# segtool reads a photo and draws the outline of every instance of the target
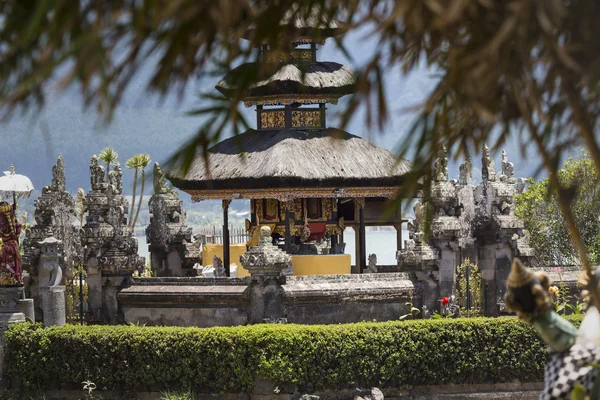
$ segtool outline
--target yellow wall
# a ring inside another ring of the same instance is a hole
[[[240,256],[246,252],[246,244],[230,244],[230,259],[231,263],[237,265],[237,277],[250,276],[249,272],[242,267],[240,263]],[[207,244],[203,246],[202,255],[202,260],[203,266],[207,266],[212,265],[213,259],[215,255],[223,260],[223,244]]]
[[[351,257],[347,254],[340,255],[292,255],[292,262],[294,275],[320,275],[351,274]],[[240,256],[246,252],[246,244],[230,244],[230,255],[231,263],[237,265],[237,277],[251,276],[249,272],[241,266],[239,260]],[[220,244],[208,244],[203,246],[202,257],[204,267],[212,264],[212,260],[215,255],[223,260],[223,246]]]
[[[294,275],[321,275],[344,274],[351,274],[351,258],[349,254],[341,254],[339,255],[292,255],[292,262]]]

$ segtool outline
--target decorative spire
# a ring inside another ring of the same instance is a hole
[[[240,256],[240,261],[243,267],[250,272],[252,276],[268,276],[275,277],[280,276],[283,271],[291,266],[291,256],[272,244],[271,230],[267,225],[260,228],[260,237],[258,246],[251,247],[249,251]]]
[[[484,183],[496,181],[496,171],[494,162],[490,155],[488,147],[486,143],[483,148],[482,157],[482,179]]]

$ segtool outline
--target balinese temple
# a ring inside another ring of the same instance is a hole
[[[251,239],[248,245],[256,245],[260,226],[270,225],[274,242],[292,254],[294,274],[337,274],[364,271],[367,265],[365,226],[390,225],[396,227],[398,249],[402,240],[400,207],[390,213],[389,205],[410,168],[408,162],[362,138],[328,126],[327,121],[327,104],[337,104],[339,98],[355,91],[356,76],[352,69],[335,62],[317,60],[317,48],[339,31],[336,24],[320,27],[308,26],[302,21],[290,22],[290,31],[297,33],[290,42],[287,51],[271,51],[266,44],[259,48],[258,62],[240,65],[224,77],[215,87],[226,96],[233,96],[237,82],[250,74],[258,74],[256,82],[242,99],[246,107],[254,107],[256,111],[256,129],[251,129],[238,136],[224,140],[208,150],[208,164],[202,154],[198,155],[185,176],[172,172],[169,177],[174,186],[190,194],[195,202],[212,198],[222,200],[224,216],[224,235],[223,262],[228,274],[230,262],[238,261],[240,249],[231,252],[228,240],[228,207],[232,199],[250,199],[251,217],[245,223]],[[355,230],[356,265],[351,272],[350,256],[345,254],[343,233],[346,226]]]

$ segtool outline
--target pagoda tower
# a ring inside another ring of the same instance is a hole
[[[284,249],[294,255],[306,242],[327,240],[331,247],[319,254],[343,254],[343,231],[346,226],[356,230],[356,266],[352,272],[361,272],[366,269],[365,225],[394,225],[399,232],[398,243],[401,242],[401,214],[385,213],[386,199],[394,196],[410,168],[410,163],[360,137],[327,126],[327,104],[337,104],[339,98],[354,92],[357,78],[353,69],[335,62],[317,60],[317,49],[328,38],[341,33],[337,22],[322,22],[318,17],[308,21],[293,16],[282,22],[290,40],[281,41],[288,44],[274,49],[262,44],[258,49],[257,62],[242,64],[228,73],[215,87],[223,95],[243,101],[246,107],[256,107],[256,129],[251,129],[233,138],[225,139],[208,150],[208,164],[202,154],[198,154],[185,175],[177,170],[168,171],[167,176],[174,186],[190,194],[193,200],[219,199],[223,201],[224,224],[223,229],[223,263],[229,276],[230,258],[228,226],[228,208],[232,199],[249,199],[251,203],[251,218],[245,222],[252,244],[262,225],[270,226],[276,243],[284,239]],[[249,88],[241,92],[242,82],[252,82]],[[346,268],[350,271],[350,257]]]

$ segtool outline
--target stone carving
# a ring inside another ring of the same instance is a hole
[[[138,257],[137,253],[138,247],[137,241],[133,235],[133,229],[127,226],[128,201],[119,191],[122,187],[120,173],[120,167],[113,170],[111,186],[106,183],[104,177],[104,168],[98,164],[98,160],[95,155],[91,160],[90,166],[92,190],[86,194],[84,204],[87,212],[86,223],[82,229],[82,241],[86,245],[85,258],[86,264],[93,258],[105,275],[127,275],[138,269],[139,264],[143,265],[143,258]]]
[[[52,169],[52,181],[50,186],[43,187],[41,196],[36,199],[34,217],[36,223],[26,230],[23,242],[23,268],[29,272],[29,280],[27,284],[27,293],[33,298],[36,309],[35,315],[41,315],[41,301],[40,288],[48,284],[48,276],[52,272],[45,269],[41,258],[43,245],[40,243],[50,236],[61,242],[59,247],[61,255],[59,262],[59,267],[66,276],[70,275],[74,266],[81,264],[83,257],[83,249],[79,227],[72,224],[75,204],[72,196],[66,191],[65,166],[63,157],[59,156],[56,164]]]
[[[214,270],[214,277],[226,277],[226,272],[224,267],[223,262],[219,257],[215,255],[213,258],[213,262],[212,267]]]
[[[459,179],[458,183],[463,186],[472,185],[472,164],[471,159],[469,154],[467,154],[466,157],[465,162],[460,165],[459,170]]]
[[[116,194],[122,194],[122,174],[123,176],[122,170],[120,164],[117,163],[113,168],[113,171],[109,172],[109,176],[108,177],[109,183],[112,187],[113,192]]]
[[[103,166],[99,165],[98,158],[95,154],[91,159],[90,166],[90,179],[92,190],[106,190],[107,184],[105,181],[105,172]]]
[[[440,157],[435,160],[434,165],[434,182],[448,182],[447,151],[446,146],[442,146]]]
[[[240,256],[240,261],[243,267],[253,276],[275,277],[280,276],[283,270],[289,268],[291,261],[291,256],[272,244],[271,233],[271,229],[267,226],[262,226],[260,230],[260,237],[258,246],[251,247],[249,251]]]
[[[368,259],[368,263],[367,272],[370,273],[376,273],[378,272],[377,263],[377,255],[375,254],[369,254]]]
[[[516,180],[514,176],[514,165],[513,163],[508,161],[507,153],[503,149],[502,154],[502,170],[501,181],[511,183],[509,184],[513,184],[517,181]]]
[[[54,237],[51,231],[49,231],[48,236],[43,241],[39,242],[42,251],[41,258],[43,268],[50,272],[50,276],[48,282],[42,286],[52,287],[61,285],[62,279],[62,270],[60,266],[62,255],[62,242]]]
[[[154,171],[154,188],[155,192],[149,201],[148,205],[150,213],[150,223],[146,229],[146,240],[149,245],[149,251],[152,255],[151,262],[152,270],[159,276],[176,276],[193,275],[193,265],[199,261],[201,251],[196,251],[197,244],[192,246],[192,229],[186,225],[186,213],[183,207],[183,202],[179,199],[177,191],[171,189],[167,186],[164,175],[159,165],[155,162]]]
[[[61,153],[59,156],[57,162],[52,168],[52,182],[51,186],[53,190],[60,191],[66,191],[65,167],[63,158]]]
[[[441,296],[452,296],[455,286],[455,271],[460,259],[468,256],[478,264],[482,271],[490,270],[489,276],[495,278],[487,284],[496,289],[496,278],[500,281],[505,278],[507,272],[497,271],[500,260],[517,256],[526,260],[533,256],[533,251],[529,245],[529,235],[522,223],[514,214],[514,195],[524,188],[524,182],[514,179],[514,167],[504,151],[502,175],[497,179],[494,165],[486,145],[483,150],[482,162],[483,182],[473,188],[471,174],[472,168],[471,161],[468,157],[460,168],[459,182],[437,179],[442,176],[443,161],[436,162],[436,174],[427,203],[423,202],[423,193],[414,205],[415,219],[408,223],[409,239],[405,243],[405,249],[397,253],[397,260],[401,271],[411,272],[434,271],[439,270],[440,281],[438,287]],[[498,293],[490,292],[489,308],[491,313],[498,312],[492,304]],[[431,218],[429,236],[425,239],[425,218]],[[426,206],[431,207],[431,216],[425,212]],[[438,306],[432,303],[428,305],[431,309]]]
[[[171,189],[167,183],[166,177],[159,164],[155,162],[153,172],[153,181],[154,193],[157,194],[167,195],[171,196],[178,197],[177,192],[173,189]]]
[[[482,178],[483,182],[492,182],[496,181],[496,171],[494,162],[490,155],[488,146],[484,145],[482,156]]]

